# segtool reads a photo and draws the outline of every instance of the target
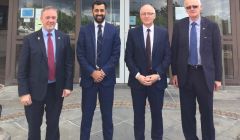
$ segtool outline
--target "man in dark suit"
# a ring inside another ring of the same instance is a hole
[[[45,109],[46,115],[46,122],[47,126],[46,131],[46,140],[60,140],[59,127],[59,119],[62,107],[64,97],[69,96],[73,87],[73,52],[70,46],[70,40],[68,36],[61,32],[55,29],[55,25],[57,21],[57,9],[51,6],[48,6],[42,9],[41,16],[41,20],[43,25],[41,30],[35,32],[25,37],[23,42],[23,46],[20,57],[19,61],[18,74],[18,89],[21,103],[24,105],[25,113],[28,124],[28,140],[40,140],[41,133],[40,127],[41,127],[43,115]]]
[[[201,117],[202,139],[205,140],[215,140],[215,133],[213,117],[213,90],[217,90],[221,87],[222,73],[221,50],[221,45],[220,32],[217,24],[212,22],[205,18],[200,16],[201,9],[202,9],[200,0],[185,0],[184,5],[189,16],[189,17],[176,22],[173,33],[172,44],[172,73],[173,75],[172,82],[175,86],[179,87],[180,93],[181,110],[182,126],[184,135],[187,140],[198,140],[196,132],[196,100],[198,101]]]
[[[97,94],[99,99],[100,104],[100,108],[102,116],[102,123],[104,140],[112,140],[113,134],[112,108],[113,104],[114,92],[114,86],[116,82],[115,69],[116,64],[119,62],[120,50],[120,44],[119,31],[112,25],[106,22],[105,23],[105,19],[107,4],[103,1],[94,1],[92,5],[92,13],[94,18],[94,22],[87,25],[81,28],[77,44],[77,55],[81,73],[81,79],[80,86],[82,86],[82,116],[81,129],[80,140],[89,140],[93,117],[95,108],[96,108]]]
[[[144,140],[145,138],[144,134],[145,130],[145,113],[146,99],[147,97],[150,105],[152,119],[152,125],[151,136],[153,140],[161,140],[163,135],[162,111],[164,95],[164,91],[167,86],[167,77],[166,73],[170,64],[170,52],[169,40],[167,30],[161,27],[155,26],[153,22],[156,16],[155,9],[149,4],[144,4],[140,9],[140,17],[143,25],[137,27],[129,30],[128,35],[126,46],[125,57],[125,61],[130,73],[129,78],[128,84],[131,88],[131,92],[133,104],[134,116],[134,134],[136,140]]]

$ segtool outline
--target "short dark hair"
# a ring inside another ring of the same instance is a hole
[[[95,0],[92,4],[92,9],[94,9],[94,5],[102,5],[102,3],[105,7],[105,9],[107,9],[107,5],[105,1],[103,0]]]

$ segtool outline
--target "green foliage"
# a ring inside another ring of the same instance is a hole
[[[72,13],[69,15],[68,15],[65,13],[61,11],[58,11],[58,26],[59,30],[60,30],[66,33],[71,33],[75,32],[75,31],[76,15],[73,13]]]

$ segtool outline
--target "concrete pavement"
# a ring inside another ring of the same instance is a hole
[[[214,93],[214,118],[216,133],[216,140],[240,140],[240,87],[226,87],[226,89]],[[24,113],[23,106],[19,102],[17,94],[17,86],[8,86],[0,89],[0,102],[3,106],[2,115],[0,119],[0,127],[11,136],[11,140],[26,140],[27,136],[27,125]],[[115,89],[115,97],[113,113],[114,127],[114,140],[134,140],[133,131],[133,114],[130,90],[126,85],[117,85]],[[61,140],[79,140],[80,131],[81,113],[80,103],[81,101],[81,89],[78,85],[74,85],[74,90],[71,96],[64,100],[64,105],[60,120]],[[180,111],[179,104],[178,90],[175,88],[170,86],[166,91],[164,102],[163,116],[164,128],[164,140],[184,140],[181,127]],[[102,140],[101,116],[99,107],[98,105],[95,112],[91,135],[91,140]],[[146,113],[146,121],[145,140],[151,140],[151,116],[149,106],[147,106]],[[198,130],[198,135],[201,140],[201,134],[200,121],[197,122]],[[42,126],[42,139],[44,139],[45,129],[45,119]],[[199,121],[199,112],[197,112],[197,118]]]

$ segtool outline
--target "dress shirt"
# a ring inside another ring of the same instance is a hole
[[[193,20],[189,19],[189,50],[190,48],[190,34],[192,26],[191,24],[194,22],[197,23],[195,27],[196,27],[197,37],[197,46],[198,60],[198,65],[201,65],[201,61],[200,50],[200,36],[201,22],[201,18],[197,18],[199,19],[195,21],[191,21]]]
[[[150,35],[151,51],[151,55],[153,50],[153,45],[154,39],[153,41],[154,37],[154,24],[149,28],[147,28],[144,24],[143,27],[144,43],[145,43],[144,46],[146,47],[146,40],[148,32],[147,29],[150,29],[149,35]],[[138,72],[135,77],[137,80],[137,77],[141,74]],[[160,76],[158,73],[159,77],[158,80],[161,80]]]
[[[47,51],[48,53],[48,33],[51,33],[52,34],[51,38],[53,43],[54,55],[54,60],[56,63],[56,54],[55,56],[56,52],[56,47],[55,34],[55,30],[53,30],[50,32],[49,32],[43,28],[42,29],[43,35],[46,51],[46,55],[48,55]]]
[[[97,40],[99,27],[97,26],[100,24],[102,25],[101,30],[102,28],[102,35],[103,37],[105,25],[105,21],[102,22],[102,23],[98,23],[94,21],[95,33],[95,62],[97,62]]]
[[[153,48],[152,50],[153,46],[154,30],[154,25],[153,25],[149,28],[147,28],[147,27],[143,25],[143,29],[144,41],[145,44],[144,45],[146,48],[146,40],[148,32],[147,29],[150,29],[149,35],[150,35],[151,51],[151,55],[152,53]]]
[[[46,54],[48,57],[48,33],[51,33],[52,34],[51,37],[53,43],[54,55],[54,60],[56,64],[56,47],[55,34],[55,30],[53,30],[50,32],[49,32],[43,28],[42,27],[43,36],[46,50]],[[56,80],[51,81],[49,80],[48,79],[48,83],[54,83]]]

